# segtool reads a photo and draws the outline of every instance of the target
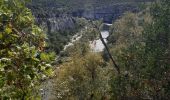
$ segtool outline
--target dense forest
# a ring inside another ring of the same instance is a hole
[[[170,98],[170,25],[170,0],[0,0],[0,100],[169,100]]]

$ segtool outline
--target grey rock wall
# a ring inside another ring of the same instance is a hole
[[[50,32],[61,31],[65,30],[72,29],[75,27],[75,19],[73,17],[66,15],[61,15],[56,17],[55,14],[49,14],[48,17],[40,17],[42,16],[36,17],[36,23],[44,28],[47,28],[47,31]]]
[[[134,4],[135,5],[131,4],[117,4],[115,5],[108,6],[106,5],[105,7],[97,8],[94,7],[93,9],[89,10],[85,11],[87,10],[81,11],[83,12],[78,11],[73,13],[72,16],[77,17],[76,15],[79,15],[79,17],[83,17],[85,18],[94,20],[103,19],[104,22],[109,23],[113,23],[111,22],[117,19],[123,14],[128,11],[133,12],[138,12],[139,10],[139,8],[137,4],[136,5]]]
[[[63,9],[59,7],[61,6],[55,5],[53,5],[52,1],[50,2],[52,3],[46,2],[50,4],[40,4],[45,6],[36,7],[38,6],[36,5],[29,5],[29,8],[31,8],[33,12],[34,16],[35,14],[37,24],[38,24],[44,27],[45,28],[47,28],[48,32],[54,32],[60,30],[62,31],[63,30],[71,29],[75,27],[75,22],[74,17],[82,17],[88,19],[93,20],[104,19],[102,20],[106,23],[113,23],[111,22],[119,18],[121,15],[127,11],[136,12],[140,11],[139,10],[138,3],[132,2],[127,3],[127,2],[115,4],[111,3],[109,6],[106,2],[106,5],[98,6],[96,6],[97,4],[88,9],[89,8],[76,8],[76,10],[70,10],[69,12],[65,11],[59,11],[59,9]],[[146,0],[147,1],[152,1],[150,0]],[[145,0],[141,0],[141,1],[145,1]]]

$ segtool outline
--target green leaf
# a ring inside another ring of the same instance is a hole
[[[51,68],[47,67],[45,71],[47,75],[51,76],[53,74],[53,70]]]
[[[0,39],[4,38],[3,37],[2,33],[0,33]]]
[[[5,30],[6,33],[9,34],[12,32],[12,29],[7,27]]]
[[[48,54],[44,53],[41,53],[40,56],[41,60],[44,61],[49,61],[50,60]]]

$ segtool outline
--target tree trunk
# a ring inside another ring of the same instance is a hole
[[[99,36],[100,34],[100,39],[102,42],[110,58],[116,69],[118,73],[119,74],[120,74],[120,70],[118,66],[114,60],[107,45],[104,40],[102,36],[101,31],[100,33]]]

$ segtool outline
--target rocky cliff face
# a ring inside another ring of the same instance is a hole
[[[40,25],[48,28],[48,32],[54,32],[57,30],[64,30],[71,29],[75,27],[75,19],[72,17],[83,17],[87,19],[94,20],[103,19],[104,22],[109,23],[113,23],[111,22],[119,18],[124,12],[128,11],[135,12],[139,11],[138,4],[140,2],[153,1],[151,0],[139,0],[133,1],[135,0],[128,0],[132,2],[122,1],[120,2],[116,0],[106,0],[109,2],[105,2],[105,0],[102,1],[88,0],[83,1],[79,0],[73,0],[67,1],[69,3],[65,3],[66,1],[62,0],[63,1],[57,0],[33,0],[32,4],[28,6],[32,9],[33,13],[36,17],[36,22]],[[75,1],[79,1],[79,3],[78,3]],[[115,3],[115,2],[119,2],[120,3]],[[62,2],[61,4],[59,3]],[[89,8],[87,7],[90,6]]]
[[[76,24],[74,17],[83,17],[87,19],[94,20],[102,19],[105,23],[113,23],[111,22],[119,18],[124,12],[129,11],[135,12],[139,11],[137,6],[131,5],[115,5],[113,6],[104,7],[100,8],[96,8],[89,10],[83,10],[75,12],[70,13],[68,14],[64,14],[56,15],[54,11],[51,15],[51,13],[46,13],[46,16],[45,16],[34,14],[36,17],[36,22],[44,28],[47,28],[48,30],[48,32],[54,32],[60,30],[62,31],[63,30],[73,29],[75,26],[75,22]]]
[[[42,16],[36,17],[36,23],[44,28],[47,28],[47,31],[51,33],[51,32],[62,31],[72,29],[75,27],[75,19],[73,17],[66,15],[55,16],[55,14],[50,14],[49,17],[40,17]]]
[[[74,12],[73,11],[72,16],[79,17],[83,17],[89,19],[95,20],[102,19],[104,22],[109,23],[113,23],[111,22],[117,19],[124,13],[128,11],[133,12],[138,12],[139,10],[138,5],[126,4],[117,4],[115,5],[107,6],[99,8],[95,8],[95,6],[93,9],[89,10],[80,11]]]

